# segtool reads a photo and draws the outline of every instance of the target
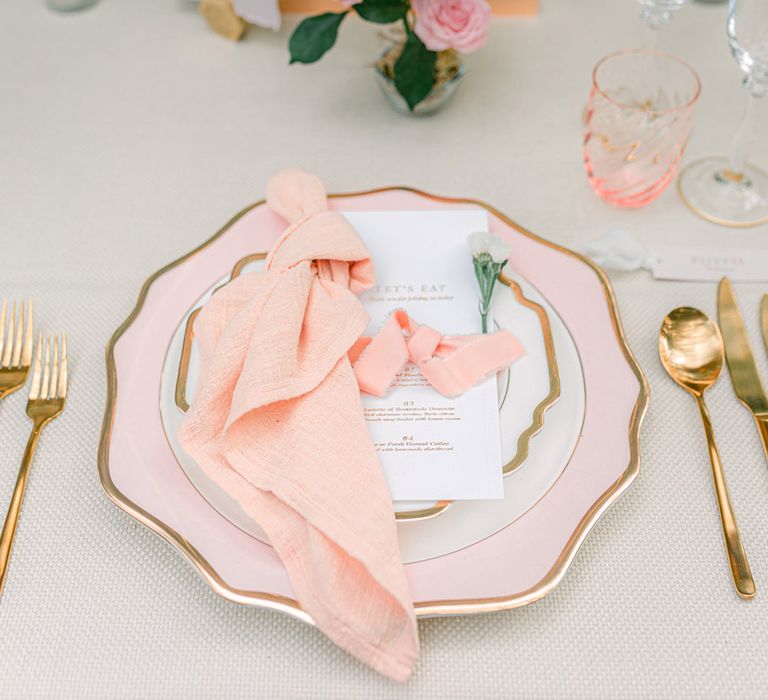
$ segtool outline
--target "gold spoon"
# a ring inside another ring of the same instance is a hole
[[[726,549],[734,582],[738,593],[743,599],[750,599],[755,595],[756,589],[734,514],[718,451],[715,443],[712,425],[703,397],[705,391],[717,381],[723,366],[723,341],[718,327],[701,311],[688,307],[680,307],[670,312],[664,319],[659,334],[659,353],[662,364],[669,375],[676,383],[694,396],[700,411],[707,439],[714,481],[715,490],[720,513]]]

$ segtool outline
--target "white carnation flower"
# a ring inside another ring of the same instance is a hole
[[[497,263],[504,262],[510,257],[511,250],[506,241],[499,237],[488,232],[476,232],[467,237],[474,257],[484,253],[489,254],[492,260]]]
[[[488,251],[495,263],[496,262],[502,262],[507,261],[511,254],[511,249],[508,243],[500,237],[495,235],[491,235]]]
[[[492,237],[489,232],[481,231],[472,233],[468,237],[468,242],[469,242],[473,257],[483,253],[488,252]]]
[[[476,276],[479,284],[481,296],[480,303],[480,310],[483,334],[487,332],[487,321],[493,290],[501,272],[507,262],[511,252],[509,245],[499,237],[485,231],[473,233],[467,238],[472,252],[472,260]]]

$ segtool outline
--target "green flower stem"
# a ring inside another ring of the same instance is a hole
[[[506,261],[498,262],[494,261],[488,253],[481,253],[473,257],[473,261],[476,275],[480,289],[480,311],[482,326],[482,332],[487,334],[487,318],[489,313],[493,290]]]

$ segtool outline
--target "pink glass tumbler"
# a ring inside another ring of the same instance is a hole
[[[591,91],[585,117],[583,156],[588,179],[594,191],[611,204],[622,207],[642,207],[657,198],[674,178],[679,167],[691,129],[694,106],[700,94],[700,82],[698,76],[686,63],[672,55],[650,50],[628,50],[611,54],[600,60],[593,70]]]

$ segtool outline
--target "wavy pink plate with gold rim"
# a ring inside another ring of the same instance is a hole
[[[528,280],[557,312],[570,333],[581,360],[586,397],[582,431],[567,466],[543,498],[512,523],[487,538],[449,554],[405,565],[419,615],[470,613],[516,607],[541,598],[559,582],[580,545],[600,515],[632,482],[638,471],[638,432],[648,399],[647,383],[624,338],[613,293],[605,275],[586,259],[532,235],[488,205],[471,200],[445,199],[401,187],[331,197],[331,207],[345,211],[369,211],[483,207],[489,212],[491,230],[507,239],[512,247],[510,267]],[[193,486],[176,460],[164,433],[160,412],[159,392],[166,351],[191,298],[229,272],[233,263],[251,251],[266,250],[284,229],[284,222],[261,202],[241,212],[209,241],[152,276],[143,287],[136,308],[113,336],[107,350],[108,396],[99,452],[99,473],[106,493],[117,505],[165,539],[191,561],[216,592],[236,602],[282,610],[311,623],[296,601],[286,574],[272,548],[247,534],[217,512]]]

